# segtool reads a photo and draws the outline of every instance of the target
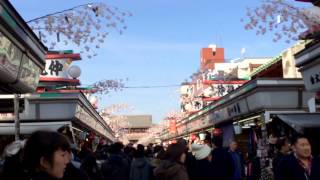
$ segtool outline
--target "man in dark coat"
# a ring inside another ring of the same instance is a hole
[[[127,159],[125,157],[122,152],[123,147],[122,143],[118,142],[117,142],[110,146],[110,157],[106,159],[106,160],[102,165],[101,170],[105,180],[129,180],[130,166]]]
[[[241,152],[238,149],[238,145],[236,141],[231,141],[230,145],[229,146],[229,152],[233,160],[234,172],[233,176],[233,180],[241,180],[244,176],[244,163]]]
[[[320,163],[319,158],[316,158],[312,157],[311,152],[311,146],[307,138],[303,136],[299,135],[301,136],[297,136],[292,142],[292,145],[293,153],[285,157],[279,162],[278,169],[275,174],[275,180],[320,180]]]
[[[290,150],[290,146],[288,140],[284,138],[280,139],[278,139],[276,143],[276,148],[278,152],[277,153],[273,159],[272,163],[273,171],[275,174],[278,169],[279,162],[287,155],[289,154]]]
[[[215,175],[216,179],[221,180],[231,180],[233,179],[234,169],[235,168],[234,165],[232,157],[228,152],[226,148],[225,150],[222,146],[222,139],[218,137],[217,139],[216,137],[214,143],[215,147],[212,152],[212,162],[213,168],[215,171]]]
[[[145,156],[144,146],[140,144],[138,144],[137,149],[134,153],[134,158],[131,165],[130,174],[130,180],[150,180],[151,178],[151,166],[149,162]]]

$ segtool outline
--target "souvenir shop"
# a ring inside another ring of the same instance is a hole
[[[34,94],[27,98],[26,99],[26,105],[25,110],[20,115],[20,133],[22,137],[28,137],[28,135],[37,130],[48,130],[57,131],[65,128],[68,130],[61,130],[69,137],[71,142],[79,146],[82,142],[86,141],[91,143],[93,148],[103,139],[107,144],[115,141],[114,133],[88,100],[83,93],[79,92],[77,93],[46,93]],[[9,113],[0,115],[0,138],[6,136],[13,136],[15,131],[14,119],[13,114]]]
[[[320,143],[315,140],[319,139],[320,113],[308,113],[308,100],[315,95],[311,92],[307,92],[304,88],[302,80],[260,80],[258,79],[252,82],[254,86],[249,90],[239,96],[235,96],[224,104],[216,108],[211,115],[214,120],[214,127],[220,129],[224,147],[227,147],[231,141],[235,141],[239,144],[239,149],[244,155],[245,162],[248,162],[247,171],[248,176],[262,175],[260,170],[271,169],[271,161],[275,152],[275,144],[278,138],[286,138],[290,140],[292,136],[298,133],[304,133],[310,140],[313,148],[313,152],[316,156],[319,152],[319,147]],[[242,88],[250,87],[250,83],[243,86]]]

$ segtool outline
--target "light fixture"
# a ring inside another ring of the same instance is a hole
[[[239,123],[242,122],[253,120],[257,118],[261,118],[261,115],[257,115],[257,116],[250,117],[245,119],[240,119],[242,120],[238,121]]]
[[[205,138],[206,134],[203,132],[202,132],[199,134],[200,140],[205,140]]]
[[[81,70],[78,66],[75,65],[71,66],[68,70],[68,74],[74,79],[78,78],[78,76],[79,78],[81,74]]]

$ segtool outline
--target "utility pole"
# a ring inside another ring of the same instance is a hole
[[[19,104],[20,94],[14,94],[14,112],[15,128],[15,140],[19,140],[20,132],[20,125],[19,110]]]

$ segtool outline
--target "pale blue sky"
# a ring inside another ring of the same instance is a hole
[[[281,42],[273,43],[271,35],[261,36],[256,36],[253,31],[244,31],[243,24],[240,20],[245,14],[246,7],[254,7],[261,0],[231,0],[227,1],[207,0],[141,0],[137,1],[131,0],[111,0],[109,1],[102,1],[133,13],[133,17],[127,19],[128,29],[122,36],[115,32],[111,34],[104,45],[98,52],[98,56],[94,59],[85,59],[77,64],[82,68],[82,74],[80,78],[83,84],[89,84],[101,79],[128,78],[127,86],[164,85],[179,84],[186,79],[199,68],[200,49],[211,43],[216,43],[221,47],[225,47],[225,55],[227,59],[239,57],[241,48],[246,48],[246,56],[259,57],[275,56],[290,45]],[[154,122],[158,122],[164,117],[166,113],[174,109],[179,110],[179,96],[177,87],[170,88],[146,89],[126,89],[121,92],[112,93],[104,97],[99,105],[104,106],[119,103],[127,103],[135,108],[132,114],[152,114]],[[27,20],[53,12],[69,8],[77,5],[92,2],[84,0],[47,0],[43,1],[37,0],[10,0],[25,20]]]

